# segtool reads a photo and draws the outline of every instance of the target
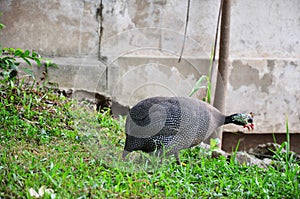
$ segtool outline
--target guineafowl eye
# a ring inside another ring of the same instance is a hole
[[[253,123],[253,119],[251,118],[246,121],[249,123]]]

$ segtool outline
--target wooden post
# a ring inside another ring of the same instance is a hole
[[[225,113],[225,101],[228,79],[228,62],[229,52],[230,30],[230,26],[231,4],[231,0],[223,0],[222,13],[221,24],[220,41],[219,56],[218,71],[216,88],[214,101],[213,106],[220,110],[223,113]],[[216,138],[220,139],[221,143],[220,141],[219,147],[221,148],[222,136],[222,129],[217,130],[219,131],[214,132],[210,138]]]

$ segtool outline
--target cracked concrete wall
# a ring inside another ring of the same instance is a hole
[[[6,26],[0,38],[3,46],[17,47],[35,50],[46,56],[60,56],[64,57],[73,56],[75,57],[87,55],[92,56],[96,56],[98,52],[98,33],[97,35],[98,23],[96,20],[96,14],[98,3],[92,0],[78,1],[70,1],[40,0],[42,1],[28,0],[23,1],[15,0],[1,0],[0,5],[0,11],[2,15],[0,19]]]
[[[181,63],[177,62],[182,47],[187,1],[177,0],[147,0],[143,1],[107,0],[68,0],[64,1],[46,0],[35,1],[31,0],[1,0],[0,7],[3,14],[1,21],[7,26],[0,35],[1,45],[33,49],[46,56],[51,56],[61,67],[57,70],[50,70],[50,79],[59,83],[61,87],[79,89],[106,94],[125,105],[132,105],[140,99],[156,95],[187,95],[200,76],[208,73],[209,60],[214,34],[219,4],[219,0],[211,0],[191,1],[190,16],[186,43]],[[283,1],[279,0],[232,0],[230,54],[230,73],[226,104],[226,113],[255,111],[256,132],[285,132],[285,116],[289,115],[290,131],[295,132],[300,132],[300,41],[300,5],[298,0]],[[103,27],[101,38],[101,46],[99,49],[99,39],[100,27]],[[201,98],[205,93],[202,89],[196,97]],[[103,10],[100,9],[100,1],[103,5]],[[237,130],[228,125],[228,129]]]

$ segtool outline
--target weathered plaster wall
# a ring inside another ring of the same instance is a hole
[[[177,62],[182,47],[187,1],[179,0],[159,0],[131,1],[121,0],[115,1],[103,0],[103,10],[99,9],[101,1],[85,0],[68,0],[64,1],[46,0],[35,1],[1,0],[0,5],[0,10],[3,14],[1,20],[7,27],[0,36],[1,45],[33,49],[46,56],[51,56],[60,65],[60,69],[50,71],[49,80],[59,82],[61,87],[80,89],[103,93],[112,97],[121,103],[127,105],[132,105],[142,98],[158,95],[187,95],[199,77],[204,74],[208,74],[209,58],[214,36],[219,0],[191,0],[190,16],[187,39],[181,63]],[[232,7],[230,55],[230,72],[226,113],[252,111],[256,113],[256,132],[285,132],[285,115],[289,115],[290,130],[298,133],[300,129],[300,35],[300,5],[298,0],[283,1],[279,0],[232,0]],[[101,25],[104,28],[100,38],[99,34]],[[203,90],[196,97],[203,97]]]
[[[70,0],[65,1],[47,0],[27,0],[23,1],[15,0],[0,0],[0,12],[2,12],[1,22],[2,22],[7,26],[0,37],[2,46],[18,47],[22,48],[33,49],[47,56],[61,56],[65,57],[72,56],[81,56],[85,55],[96,56],[98,52],[98,37],[97,33],[98,27],[98,23],[96,20],[96,7],[100,4],[97,2],[92,0],[88,1]]]
[[[288,58],[286,59],[295,58],[299,59],[300,55],[300,23],[299,16],[300,4],[298,0],[289,0],[285,1],[277,0],[267,0],[263,1],[255,0],[234,0],[232,5],[231,48],[231,57],[238,58],[242,57],[253,58]]]

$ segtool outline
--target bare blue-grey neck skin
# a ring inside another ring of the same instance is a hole
[[[227,124],[232,123],[238,125],[245,126],[243,127],[251,126],[252,130],[253,124],[253,115],[252,113],[248,114],[247,114],[237,113],[239,114],[235,114],[228,116],[225,117],[225,121],[224,124]]]

